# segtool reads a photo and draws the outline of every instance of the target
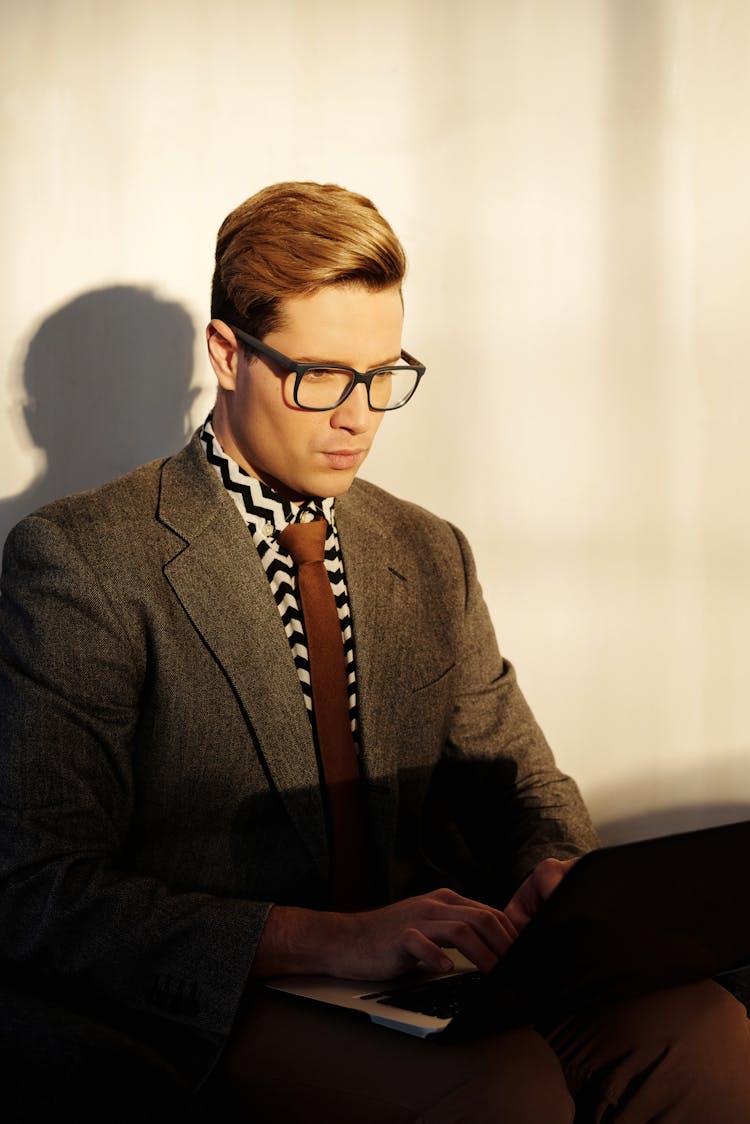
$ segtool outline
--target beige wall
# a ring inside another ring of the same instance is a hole
[[[231,207],[265,183],[290,177],[338,181],[372,195],[400,233],[411,255],[405,344],[429,363],[429,375],[412,407],[387,421],[365,475],[460,522],[473,541],[498,633],[564,766],[576,774],[608,839],[747,814],[750,809],[750,518],[747,511],[750,320],[749,231],[750,7],[742,0],[203,0],[1,0],[0,5],[0,242],[4,267],[0,279],[0,539],[17,516],[53,495],[92,483],[176,446],[211,403],[211,382],[202,344],[215,228]]]

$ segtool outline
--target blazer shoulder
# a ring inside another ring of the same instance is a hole
[[[114,559],[119,556],[123,564],[139,559],[144,566],[151,557],[162,561],[173,554],[176,544],[184,545],[184,537],[175,531],[171,520],[162,518],[163,494],[168,492],[172,507],[198,513],[192,523],[205,521],[207,509],[214,511],[212,488],[221,493],[212,469],[201,455],[202,447],[195,436],[188,445],[176,454],[154,460],[95,488],[52,501],[28,515],[12,529],[6,542],[5,555],[9,559],[16,551],[49,540],[68,541],[97,567],[104,557],[110,559],[107,568],[115,565]]]
[[[30,521],[39,520],[55,523],[63,527],[71,527],[98,520],[105,511],[116,517],[118,512],[123,517],[132,516],[134,503],[149,496],[157,496],[162,469],[169,458],[165,457],[148,463],[112,480],[91,489],[71,494],[51,501],[27,515],[18,523],[19,528]]]
[[[22,529],[31,522],[41,521],[54,524],[74,537],[90,532],[99,535],[117,535],[120,529],[126,528],[132,536],[159,519],[165,491],[169,496],[171,505],[175,496],[189,507],[193,497],[200,510],[206,498],[215,499],[213,493],[222,493],[213,471],[206,461],[197,433],[180,452],[153,460],[95,488],[56,499],[26,516],[14,530]]]
[[[400,497],[368,481],[357,478],[353,483],[351,489],[341,500],[337,500],[337,505],[345,503],[367,511],[373,516],[385,516],[388,521],[405,520],[436,529],[449,527],[450,525],[445,519],[420,505]]]
[[[461,531],[446,519],[411,501],[403,499],[368,481],[356,479],[348,493],[337,502],[337,511],[339,506],[370,523],[374,531],[421,546],[427,543],[455,551],[457,543],[462,551],[466,548],[466,541]]]

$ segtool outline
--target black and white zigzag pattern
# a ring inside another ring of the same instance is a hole
[[[305,512],[323,516],[329,522],[325,550],[325,564],[331,584],[341,626],[346,662],[351,726],[356,742],[357,728],[357,705],[354,640],[341,553],[335,526],[334,502],[332,498],[312,499],[303,504],[295,503],[277,495],[261,481],[249,475],[225,454],[213,431],[210,416],[202,427],[201,436],[209,461],[216,469],[247,524],[270,584],[293,655],[309,716],[313,721],[313,706],[304,622],[296,594],[296,578],[292,560],[276,543],[277,536],[289,523],[299,521]]]

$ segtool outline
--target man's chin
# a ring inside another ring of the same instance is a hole
[[[335,498],[344,494],[349,490],[357,474],[356,468],[351,470],[320,473],[300,480],[283,481],[267,479],[266,483],[280,495],[294,502],[303,502],[311,497],[320,498]]]
[[[327,474],[326,484],[327,486],[326,490],[318,493],[321,496],[336,498],[346,493],[350,488],[357,474],[356,470],[341,472],[335,474]]]

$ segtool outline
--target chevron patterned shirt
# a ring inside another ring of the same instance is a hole
[[[277,544],[278,536],[289,523],[310,521],[319,516],[325,517],[329,527],[325,548],[325,566],[330,579],[341,626],[346,661],[351,727],[357,745],[357,705],[354,642],[343,564],[336,528],[333,498],[312,498],[302,503],[295,503],[278,495],[257,478],[251,476],[224,452],[213,430],[210,414],[200,434],[209,461],[214,467],[246,523],[268,579],[293,656],[309,717],[313,721],[313,704],[304,623],[296,592],[296,577],[291,557]]]

